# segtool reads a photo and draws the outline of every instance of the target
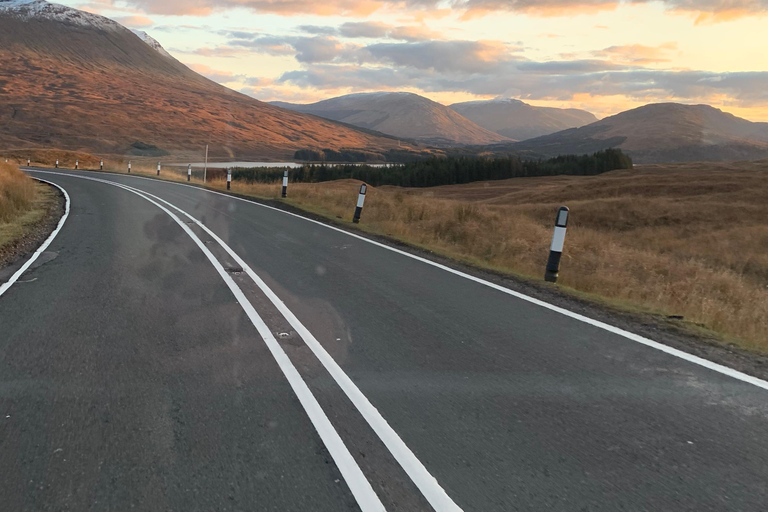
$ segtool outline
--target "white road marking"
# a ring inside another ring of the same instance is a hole
[[[202,229],[226,251],[254,282],[286,319],[344,392],[435,510],[439,512],[458,512],[462,510],[450,497],[405,443],[314,336],[300,321],[285,304],[250,267],[238,254],[210,229],[184,210],[157,196],[145,191],[139,191],[129,186],[109,181],[83,177],[84,178],[116,185],[155,199],[174,209],[191,220]]]
[[[54,183],[38,178],[33,178],[56,187],[62,192],[65,198],[65,211],[56,228],[40,247],[36,251],[24,265],[14,273],[8,281],[0,286],[0,297],[11,287],[51,244],[64,225],[70,211],[70,198],[65,189]]]
[[[197,186],[161,180],[165,183],[179,185],[241,201],[298,218],[338,232],[432,266],[517,298],[604,330],[686,361],[763,389],[768,390],[768,382],[728,367],[668,346],[650,339],[600,321],[596,320],[499,285],[438,263],[325,223],[291,212],[255,201],[208,189]],[[139,176],[131,176],[132,178],[159,181]]]
[[[216,258],[194,232],[172,212],[151,198],[152,194],[147,193],[116,182],[83,176],[63,173],[52,173],[45,171],[34,171],[42,173],[63,175],[68,177],[98,182],[124,189],[141,197],[158,207],[171,217],[187,234],[203,252],[227,285],[263,339],[305,410],[323,442],[329,451],[361,509],[365,512],[386,511],[383,505],[325,413],[293,364],[265,323],[239,287]],[[160,201],[170,204],[158,197]]]

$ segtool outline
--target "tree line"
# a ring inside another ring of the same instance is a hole
[[[618,169],[631,169],[633,165],[631,158],[618,149],[608,149],[588,155],[567,155],[544,160],[524,160],[516,156],[493,158],[470,156],[434,157],[420,161],[379,166],[360,164],[309,164],[289,170],[289,181],[294,182],[319,182],[350,178],[363,181],[373,186],[390,185],[406,187],[426,187],[522,177],[531,177],[561,175],[595,175]],[[284,168],[235,168],[233,172],[233,180],[270,183],[282,179]]]

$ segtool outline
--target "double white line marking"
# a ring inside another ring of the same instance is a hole
[[[285,318],[333,378],[436,511],[461,511],[460,507],[454,502],[383,417],[311,333],[252,269],[219,237],[202,223],[180,208],[157,196],[123,184],[91,177],[43,171],[33,172],[60,175],[103,183],[129,191],[143,198],[167,213],[188,235],[203,252],[232,292],[266,344],[281,369],[335,462],[360,507],[364,512],[385,510],[382,503],[310,390],[266,324],[246,297],[241,289],[203,242],[170,208],[191,220],[222,247],[242,268]]]

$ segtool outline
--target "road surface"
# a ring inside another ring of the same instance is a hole
[[[273,510],[277,511],[398,510],[463,510],[470,511],[765,510],[768,493],[768,383],[647,345],[643,340],[349,234],[276,209],[188,186],[138,177],[87,172],[35,170],[29,174],[61,186],[70,197],[72,211],[42,256],[0,298],[0,500],[3,510]]]

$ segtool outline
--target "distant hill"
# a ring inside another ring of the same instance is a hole
[[[215,83],[194,72],[170,56],[157,41],[142,33],[138,36],[114,21],[92,14],[41,0],[0,0],[0,146],[7,148],[49,147],[111,154],[140,154],[147,147],[159,154],[199,151],[209,143],[213,156],[242,158],[291,158],[296,150],[309,148],[352,149],[374,152],[398,148],[398,141],[326,120],[279,108],[256,100]]]
[[[526,152],[542,156],[552,156],[560,154],[588,153],[617,146],[631,156],[636,163],[649,163],[709,161],[748,160],[768,158],[768,123],[751,122],[707,105],[686,105],[671,103],[647,105],[612,116],[580,128],[571,129],[510,145],[504,148],[513,151]]]
[[[577,109],[564,109],[545,107],[536,107],[515,99],[493,99],[495,100],[462,102],[450,105],[451,109],[482,127],[514,140],[521,141],[592,123],[598,120],[592,113]]]
[[[310,114],[399,137],[437,145],[481,145],[509,141],[508,138],[481,127],[458,114],[450,108],[416,94],[399,92],[377,92],[352,94],[338,97],[310,104],[296,104],[274,101],[273,105]]]

